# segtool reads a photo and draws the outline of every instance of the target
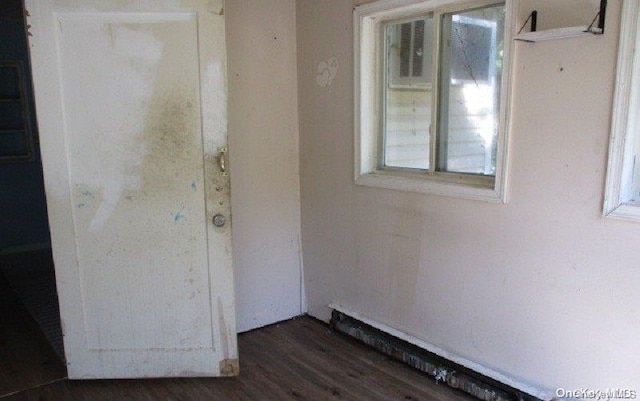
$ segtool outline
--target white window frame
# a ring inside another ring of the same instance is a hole
[[[508,142],[511,89],[514,18],[515,12],[512,0],[505,0],[505,29],[499,127],[495,178],[471,174],[401,169],[383,169],[379,167],[382,128],[384,116],[382,107],[384,74],[383,68],[384,34],[382,27],[386,21],[400,20],[430,13],[437,9],[439,13],[461,11],[501,3],[497,0],[383,0],[356,7],[354,11],[354,46],[355,166],[355,183],[359,185],[495,202],[506,202],[507,190]],[[433,41],[440,43],[439,31]]]
[[[640,51],[640,0],[625,0],[623,4],[614,99],[612,118],[607,175],[603,211],[605,216],[636,221],[640,221],[640,202],[632,201],[630,191],[633,184],[633,170],[632,161],[634,141],[640,127]]]

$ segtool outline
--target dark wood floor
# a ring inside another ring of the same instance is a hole
[[[339,334],[331,332],[326,325],[307,317],[300,318],[239,335],[241,374],[238,378],[202,379],[112,380],[78,381],[60,380],[64,373],[64,368],[38,332],[34,330],[35,325],[24,316],[25,312],[5,290],[2,296],[2,327],[0,331],[1,356],[0,365],[0,397],[2,401],[17,400],[85,400],[89,401],[108,400],[259,400],[401,400],[406,401],[429,400],[470,401],[466,395],[437,384],[430,378],[388,358],[369,348]]]
[[[66,378],[66,369],[45,338],[37,324],[30,316],[11,290],[4,276],[0,272],[0,397],[45,383]]]
[[[55,273],[51,249],[43,249],[41,250],[0,256],[0,274],[4,275],[10,287],[35,321],[60,358],[64,360],[63,340],[59,314],[58,299],[55,282]]]

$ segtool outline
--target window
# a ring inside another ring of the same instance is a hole
[[[639,110],[640,100],[640,54],[635,50],[640,43],[640,31],[637,26],[640,21],[640,0],[626,0],[623,5],[616,80],[613,110],[611,138],[604,204],[604,214],[611,217],[622,218],[640,221],[640,132],[640,114]]]
[[[356,184],[496,201],[505,200],[507,111],[509,94],[509,72],[510,32],[510,1],[438,1],[428,0],[397,7],[384,1],[358,7],[354,12],[356,55]]]

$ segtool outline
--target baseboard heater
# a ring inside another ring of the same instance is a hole
[[[479,399],[486,401],[541,401],[541,399],[504,384],[470,369],[389,334],[337,310],[333,309],[330,325],[333,330],[350,336],[402,362],[431,376],[438,382],[442,382],[453,388],[461,390]]]

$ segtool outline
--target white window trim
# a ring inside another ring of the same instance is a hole
[[[425,13],[444,6],[480,6],[495,3],[497,1],[478,0],[474,1],[448,0],[383,0],[359,6],[354,9],[354,78],[355,134],[355,184],[366,186],[471,199],[507,203],[508,135],[510,129],[511,83],[513,60],[513,45],[512,34],[515,28],[515,12],[512,0],[505,0],[505,41],[504,46],[500,120],[500,129],[498,135],[498,148],[495,179],[492,185],[487,186],[487,177],[450,173],[438,173],[414,172],[402,170],[380,170],[378,166],[381,122],[381,90],[382,58],[378,54],[382,38],[379,27],[384,21],[406,18],[416,14]]]
[[[636,221],[640,221],[640,203],[627,200],[625,194],[631,179],[625,176],[625,156],[631,150],[633,134],[637,129],[637,123],[640,116],[638,109],[640,105],[640,54],[635,50],[640,43],[638,36],[640,36],[640,0],[624,0],[623,5],[615,89],[612,118],[608,165],[603,212],[605,216]]]

